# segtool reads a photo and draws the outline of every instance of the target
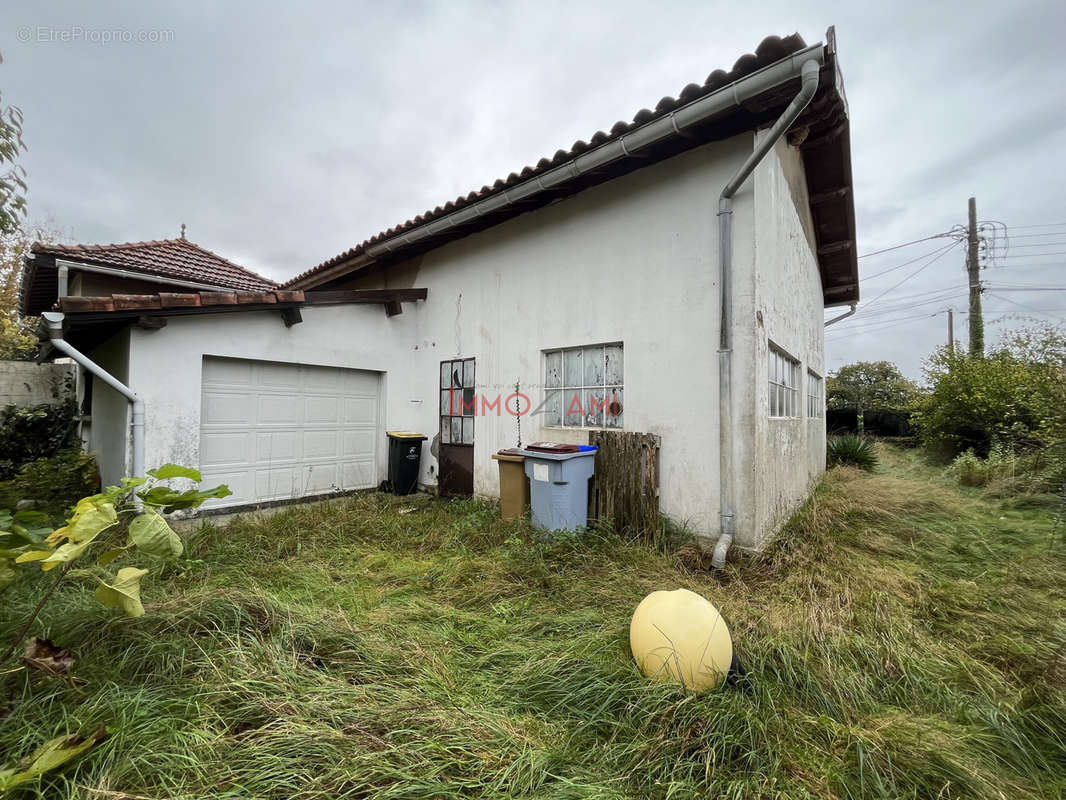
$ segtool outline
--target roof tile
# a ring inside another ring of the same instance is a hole
[[[276,283],[185,239],[166,240],[100,245],[35,244],[32,250],[34,254],[51,255],[69,260],[91,263],[139,272],[160,277],[216,285],[223,288],[262,291],[272,289]]]

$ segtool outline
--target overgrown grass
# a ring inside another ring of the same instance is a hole
[[[194,534],[188,564],[148,584],[149,615],[136,621],[112,616],[73,581],[43,617],[47,635],[76,649],[81,686],[19,672],[0,676],[0,761],[16,757],[52,736],[109,725],[114,735],[79,761],[14,796],[50,798],[629,798],[885,797],[1032,798],[1066,794],[1066,554],[1049,510],[967,496],[913,454],[882,448],[882,471],[875,475],[848,468],[834,469],[770,554],[729,568],[723,581],[684,568],[679,558],[594,533],[581,541],[540,543],[524,523],[501,523],[492,505],[368,495]],[[629,659],[628,616],[647,591],[680,585],[704,594],[722,609],[751,677],[746,688],[699,695],[644,681]],[[0,636],[8,635],[36,595],[5,594]]]

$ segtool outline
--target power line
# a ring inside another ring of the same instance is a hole
[[[872,280],[894,271],[910,265],[927,257],[946,251],[957,244],[957,242],[952,243],[923,254],[917,257],[890,268],[881,271],[872,275],[864,277],[864,280]]]
[[[1036,248],[1060,245],[1066,245],[1066,241],[1058,241],[1056,242],[1044,242],[1038,243],[1017,245],[1005,243],[994,245],[995,248],[1013,249],[1030,248]]]
[[[1042,224],[1020,225],[1015,225],[1009,226],[1010,228],[1023,229],[1029,229],[1053,227],[1066,227],[1066,222],[1059,223],[1048,223]]]
[[[942,238],[950,234],[943,232],[886,248],[868,253],[863,254],[858,256],[859,259],[865,258],[889,252],[919,243],[932,240],[933,239]]]
[[[1005,297],[990,293],[990,296],[998,299],[1007,302],[1031,312],[1034,312],[1062,320],[1063,318],[1047,312],[1015,301]]]
[[[1066,287],[1045,287],[1023,286],[1011,286],[993,285],[988,288],[994,289],[997,291],[1020,291],[1059,292],[1066,291]]]
[[[1015,255],[1011,255],[1007,254],[994,256],[998,259],[1005,258],[1026,258],[1061,255],[1066,255],[1066,251],[1053,251],[1055,252],[1039,253],[1027,253]],[[1047,246],[1054,246],[1053,244]]]
[[[909,274],[903,279],[884,291],[868,303],[865,308],[868,308],[886,295],[913,278],[937,261],[961,243],[961,240],[955,242],[942,251],[913,272]]]
[[[922,319],[930,319],[939,315],[942,311],[929,313],[892,321],[887,321],[861,329],[851,329],[831,335],[827,335],[826,339],[832,341],[839,340],[847,337],[877,332],[902,325],[909,324]]]

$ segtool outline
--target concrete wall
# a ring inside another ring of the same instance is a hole
[[[755,191],[755,227],[744,232],[754,236],[754,261],[737,268],[737,343],[734,368],[735,396],[734,418],[738,423],[736,463],[739,472],[736,545],[752,549],[762,549],[769,537],[801,505],[825,468],[825,418],[807,416],[807,369],[811,369],[824,378],[823,300],[818,268],[814,254],[804,174],[798,150],[780,142],[757,169],[747,186]],[[785,419],[769,417],[768,354],[770,341],[800,362],[799,417]]]
[[[105,485],[115,484],[124,476],[131,474],[131,459],[129,435],[131,421],[128,399],[95,377],[85,376],[93,381],[91,416],[91,427],[88,434],[87,450],[95,454],[102,479]],[[119,334],[89,354],[93,360],[120,381],[129,384],[129,358],[130,330]],[[191,436],[199,436],[197,431],[186,433]],[[165,391],[166,387],[160,386],[159,390]]]
[[[74,384],[74,365],[67,363],[47,363],[39,365],[33,362],[21,361],[0,361],[0,407],[12,404],[19,406],[28,406],[49,403],[56,403],[73,396]]]
[[[708,145],[445,246],[352,285],[387,288],[427,287],[428,301],[404,306],[404,314],[388,319],[379,305],[304,308],[302,323],[286,329],[278,313],[256,312],[172,318],[163,330],[130,330],[128,381],[146,400],[146,466],[168,462],[198,465],[202,357],[208,355],[365,369],[383,372],[382,429],[378,472],[385,478],[384,429],[411,429],[437,436],[439,361],[455,357],[477,358],[477,391],[491,397],[510,394],[517,380],[535,405],[543,398],[543,350],[616,342],[624,343],[624,428],[661,435],[661,504],[664,512],[699,535],[717,536],[719,505],[717,342],[718,311],[717,198],[721,188],[752,148],[751,133]],[[789,156],[777,157],[740,191],[735,202],[735,263],[738,274],[738,343],[736,420],[748,501],[773,507],[749,510],[738,532],[738,544],[753,547],[764,538],[762,526],[779,519],[809,481],[816,457],[800,451],[807,440],[821,448],[824,438],[806,439],[806,420],[781,434],[804,464],[801,477],[781,482],[760,472],[775,469],[767,451],[772,443],[765,417],[766,395],[765,332],[756,317],[758,308],[783,346],[796,339],[805,359],[821,360],[821,304],[817,273],[782,174]],[[491,453],[515,444],[515,418],[494,412],[475,418],[475,493],[492,496],[498,492],[498,471]],[[587,430],[543,427],[541,417],[522,417],[522,440],[587,441]],[[421,483],[436,484],[435,441],[423,452]],[[95,435],[96,449],[117,447],[113,438]],[[771,275],[756,277],[756,257]],[[767,228],[756,237],[755,220]]]

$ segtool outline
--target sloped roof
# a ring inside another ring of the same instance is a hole
[[[405,243],[403,235],[533,179],[612,141],[778,61],[789,57],[807,47],[799,33],[783,37],[769,36],[760,43],[753,54],[741,56],[730,71],[714,70],[702,84],[690,83],[675,97],[663,97],[653,109],[641,109],[630,122],[618,121],[608,131],[598,131],[587,141],[579,140],[569,147],[507,176],[381,232],[281,284],[286,287],[305,289],[325,286],[358,270],[393,263],[502,222],[512,217],[700,145],[772,122],[795,93],[795,86],[781,86],[739,106],[727,114],[685,131],[675,130],[677,136],[606,168],[596,175],[581,175],[540,192],[535,199],[468,219],[433,234],[416,246]],[[792,129],[802,129],[815,157],[804,159],[812,196],[819,185],[818,208],[811,207],[819,246],[831,246],[833,250],[819,253],[826,304],[849,302],[858,297],[857,266],[854,249],[854,222],[847,112],[841,80],[835,61],[835,37],[832,27],[827,34],[826,64],[822,71],[818,94]],[[388,242],[388,254],[370,255],[367,251],[384,242]],[[832,185],[826,190],[835,193],[831,198],[821,188],[828,180]],[[814,175],[818,170],[830,176]]]
[[[51,255],[68,260],[109,266],[166,278],[209,284],[227,288],[260,291],[272,288],[275,282],[236,264],[186,239],[175,239],[100,245],[35,244],[32,249],[33,254]]]

